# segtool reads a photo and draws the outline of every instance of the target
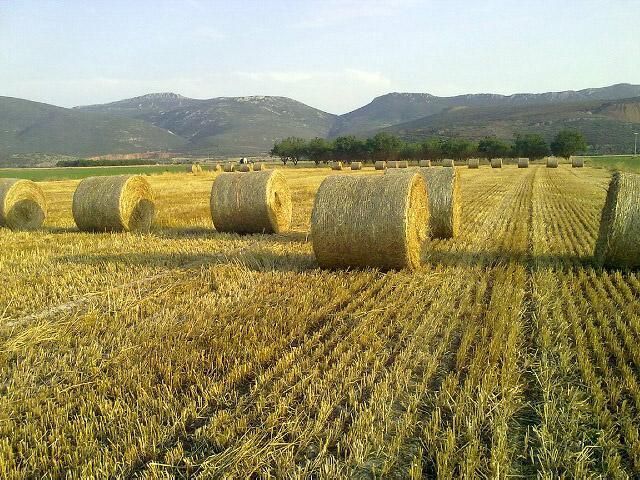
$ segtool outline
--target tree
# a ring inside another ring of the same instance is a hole
[[[422,153],[421,145],[416,143],[404,142],[400,148],[399,152],[399,156],[401,159],[412,160],[416,160],[421,159]]]
[[[316,163],[317,166],[321,161],[326,163],[332,158],[333,152],[333,144],[322,138],[317,137],[307,142],[305,149],[305,156]]]
[[[344,160],[350,162],[354,160],[366,158],[367,154],[365,146],[365,142],[352,135],[346,135],[348,136],[337,137],[334,142],[334,158],[337,160]]]
[[[509,157],[511,152],[512,146],[508,143],[495,137],[486,137],[480,141],[477,149],[480,156],[487,159]]]
[[[420,144],[421,150],[421,156],[426,159],[433,160],[438,160],[444,158],[443,153],[443,140],[436,138],[431,138],[424,141]]]
[[[561,130],[555,137],[550,146],[553,154],[560,157],[568,158],[577,153],[586,150],[587,146],[586,142],[582,134],[578,131],[566,130]]]
[[[523,135],[517,135],[514,144],[513,150],[516,155],[529,158],[533,160],[543,158],[549,154],[549,146],[542,136],[535,134],[527,134]]]
[[[305,153],[306,143],[304,139],[297,137],[287,137],[280,142],[276,142],[270,153],[271,156],[278,156],[285,165],[287,164],[288,160],[292,160],[295,166],[302,157]]]
[[[367,139],[366,144],[368,150],[373,160],[396,160],[398,157],[403,143],[397,136],[383,132],[379,132],[374,137]]]
[[[452,158],[458,160],[462,160],[470,158],[476,153],[477,145],[465,139],[459,138],[447,138],[442,145],[442,152],[445,158]]]

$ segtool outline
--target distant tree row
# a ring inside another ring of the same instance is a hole
[[[75,160],[63,160],[56,163],[56,167],[87,167],[110,166],[127,166],[150,165],[154,165],[158,163],[158,159],[126,159],[120,160],[100,159],[96,160],[86,159],[79,159]]]
[[[476,157],[487,158],[511,158],[526,157],[532,159],[539,159],[551,154],[567,158],[588,148],[581,132],[563,130],[557,134],[550,145],[538,134],[517,135],[512,143],[495,137],[488,137],[476,143],[463,138],[430,138],[418,143],[406,142],[394,135],[386,133],[379,133],[367,139],[361,139],[351,135],[338,137],[334,140],[319,138],[308,140],[296,137],[288,137],[276,143],[270,152],[272,156],[279,157],[285,165],[290,161],[295,164],[304,159],[313,161],[317,164],[333,161],[368,161],[405,159],[410,160],[426,159],[437,160],[448,158],[463,160]]]

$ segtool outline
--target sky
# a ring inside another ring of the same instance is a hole
[[[0,0],[0,95],[24,98],[66,107],[108,102],[154,92],[173,92],[195,98],[256,95],[283,95],[332,113],[341,114],[364,105],[377,96],[390,92],[422,92],[442,96],[470,93],[511,93],[575,90],[626,82],[640,84],[640,0],[487,1],[464,0],[311,0],[216,1],[108,0]]]

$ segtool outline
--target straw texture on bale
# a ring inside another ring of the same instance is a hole
[[[361,170],[362,168],[362,162],[352,162],[351,165],[351,170]]]
[[[472,158],[468,159],[468,168],[473,169],[478,169],[479,167],[479,159],[475,158]]]
[[[572,167],[575,168],[580,168],[584,167],[584,160],[583,158],[579,158],[573,157],[571,160]]]
[[[610,182],[604,207],[603,207],[598,239],[596,243],[595,258],[601,265],[618,268],[640,268],[640,175],[629,173],[615,172]]]
[[[82,180],[76,189],[73,198],[72,210],[74,219],[78,228],[83,231],[126,231],[143,232],[149,230],[155,214],[155,206],[153,193],[149,184],[145,178],[139,175],[120,175],[114,176],[89,177]]]
[[[0,179],[0,227],[7,227],[13,230],[33,230],[41,227],[46,215],[46,204],[43,192],[37,184],[29,180],[15,179]]]
[[[223,169],[222,165],[218,164],[216,164],[213,169],[214,172],[219,172],[223,170]]]
[[[549,168],[557,168],[558,166],[558,161],[557,157],[548,157],[546,161],[546,167]]]
[[[387,167],[387,165],[385,161],[376,161],[375,164],[375,170],[385,170]]]
[[[387,164],[388,168],[408,168],[408,161],[404,160],[406,161],[388,161]]]
[[[197,174],[201,172],[202,170],[199,164],[192,164],[190,166],[189,164],[186,168],[187,173]]]
[[[420,265],[421,246],[425,236],[429,218],[427,193],[423,179],[417,174],[406,173],[395,175],[381,175],[337,176],[327,177],[322,183],[315,198],[311,221],[311,234],[313,249],[319,265],[324,268],[372,267],[383,270],[407,268],[412,270]]]
[[[251,164],[243,164],[239,165],[237,170],[240,172],[248,172],[253,171],[253,165]]]
[[[267,171],[243,173],[224,173],[218,176],[213,182],[210,199],[211,213],[214,226],[218,232],[253,233],[278,233],[288,231],[291,225],[292,211],[291,193],[286,179],[282,173],[277,170],[267,170]]]
[[[453,159],[443,159],[442,162],[442,166],[445,167],[454,167],[455,165],[455,163]]]
[[[452,168],[443,168],[439,169],[422,169],[417,171],[425,182],[428,194],[430,223],[429,224],[429,233],[432,238],[449,238],[457,236],[459,231],[461,211],[459,174],[457,170]]]
[[[266,170],[266,165],[263,163],[259,162],[253,164],[253,171],[261,171]]]
[[[431,160],[425,159],[421,160],[419,160],[419,167],[431,167]]]
[[[492,168],[502,168],[502,159],[500,158],[492,158],[490,162]]]
[[[518,158],[518,163],[517,161],[518,168],[528,168],[529,166],[529,159],[527,158]]]
[[[232,162],[228,163],[225,163],[223,167],[223,171],[226,172],[232,172],[234,171],[236,167],[234,163]]]
[[[343,163],[341,162],[332,162],[331,168],[333,169],[331,170],[342,170],[343,168]]]

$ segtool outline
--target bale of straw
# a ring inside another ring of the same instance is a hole
[[[387,168],[391,169],[400,168],[400,162],[398,161],[388,161],[387,164]]]
[[[403,160],[398,162],[398,168],[408,168],[409,166],[409,164],[407,160]]]
[[[292,211],[291,193],[286,178],[279,170],[268,170],[259,172],[239,173],[224,173],[218,176],[213,182],[210,199],[211,213],[214,226],[218,232],[253,233],[278,233],[288,231],[291,225]]]
[[[152,190],[146,179],[139,175],[119,175],[113,176],[90,177],[82,180],[76,189],[73,198],[72,210],[74,219],[78,228],[83,231],[126,231],[143,232],[149,230],[155,214],[155,202]]]
[[[220,164],[216,164],[213,169],[214,172],[221,172],[223,169],[222,165]]]
[[[351,170],[361,170],[362,168],[362,162],[352,162],[351,165]]]
[[[602,213],[598,238],[596,244],[594,256],[597,262],[608,267],[621,268],[640,268],[640,175],[629,173],[615,172],[611,179]]]
[[[265,164],[261,162],[258,162],[253,164],[253,171],[261,171],[266,170],[266,166]]]
[[[529,159],[527,158],[518,158],[517,164],[518,168],[528,168],[529,166]]]
[[[479,159],[475,158],[472,158],[468,159],[468,168],[473,169],[478,169],[479,167]]]
[[[41,227],[46,215],[46,203],[44,195],[40,187],[34,181],[19,179],[0,179],[0,227],[7,227],[13,230],[34,230]]]
[[[425,159],[421,160],[419,160],[419,167],[431,167],[431,160]]]
[[[339,161],[335,161],[337,162],[332,162],[331,168],[333,169],[331,170],[342,170],[343,168],[343,163]]]
[[[571,160],[572,169],[573,168],[583,168],[585,163],[583,158],[572,157]]]
[[[235,169],[235,163],[233,162],[228,162],[223,165],[223,171],[226,172],[233,172]]]
[[[460,224],[461,209],[459,172],[453,168],[444,168],[440,169],[421,169],[419,172],[425,182],[428,194],[430,218],[429,230],[431,238],[451,238],[458,235]]]
[[[455,165],[455,163],[453,159],[443,159],[442,162],[442,166],[445,167],[454,167]]]
[[[557,168],[558,166],[558,161],[557,157],[547,157],[546,162],[546,167],[549,168]]]
[[[375,170],[386,170],[387,166],[387,165],[386,161],[376,161],[375,164]]]
[[[248,172],[253,171],[253,165],[251,164],[241,164],[240,166],[239,164],[237,171],[242,172]]]
[[[313,249],[319,265],[324,268],[373,267],[383,270],[408,268],[413,269],[420,265],[421,246],[426,234],[429,215],[427,193],[423,180],[418,174],[408,172],[403,174],[387,175],[330,176],[323,181],[316,195],[311,220],[311,234]]]
[[[490,162],[492,168],[502,168],[502,158],[492,158]]]

